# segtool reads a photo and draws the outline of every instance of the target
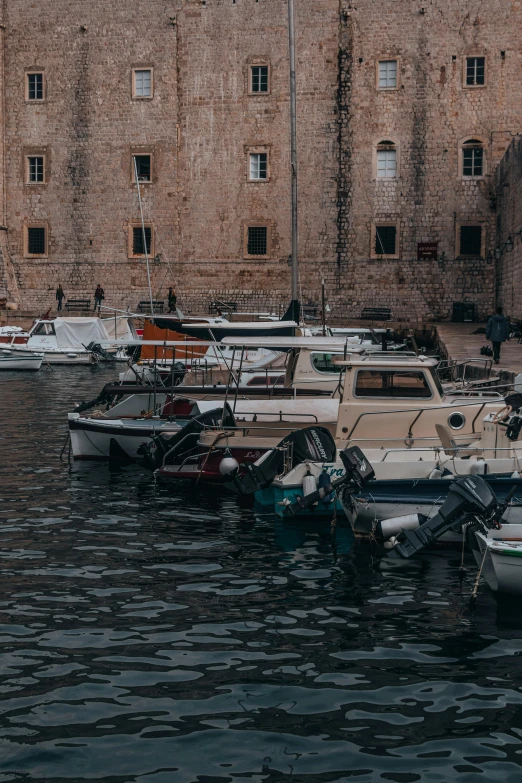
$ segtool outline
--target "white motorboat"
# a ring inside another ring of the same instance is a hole
[[[495,592],[522,595],[522,524],[508,524],[503,526],[498,530],[491,530],[486,534],[475,528],[470,528],[466,534],[467,541],[490,589]]]
[[[35,371],[39,370],[44,359],[44,352],[36,352],[17,345],[9,346],[0,345],[0,370],[30,370]]]

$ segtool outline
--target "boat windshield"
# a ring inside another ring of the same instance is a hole
[[[355,387],[355,396],[360,397],[395,398],[428,398],[432,397],[432,391],[424,371],[384,370],[370,370],[364,369],[357,372]]]
[[[436,388],[440,396],[443,397],[445,393],[442,386],[438,375],[435,368],[434,367],[431,371],[431,377]]]
[[[32,333],[32,335],[55,335],[54,325],[50,323],[39,323],[36,327]]]
[[[313,368],[319,373],[338,374],[344,369],[341,365],[334,365],[332,362],[332,356],[338,356],[338,354],[326,353],[314,353],[311,354],[311,363]]]

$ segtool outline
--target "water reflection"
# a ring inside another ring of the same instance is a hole
[[[133,465],[110,469],[102,464],[61,464],[58,459],[65,436],[65,414],[75,400],[86,398],[113,375],[110,369],[63,368],[33,377],[3,372],[0,441],[1,599],[0,780],[105,780],[162,783],[274,781],[432,781],[519,780],[522,725],[522,676],[517,661],[522,650],[522,622],[513,601],[498,601],[484,587],[472,612],[467,604],[475,573],[470,559],[464,581],[459,582],[460,553],[442,552],[406,564],[380,563],[368,542],[354,539],[346,528],[293,521],[285,524],[256,509],[243,508],[220,490],[154,484],[150,475]]]

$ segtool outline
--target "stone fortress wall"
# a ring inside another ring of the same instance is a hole
[[[142,185],[145,216],[154,236],[152,279],[154,293],[164,300],[168,285],[176,286],[180,305],[189,311],[207,310],[211,299],[235,300],[244,310],[282,307],[289,299],[290,203],[286,0],[115,0],[109,6],[100,0],[43,0],[38,12],[23,0],[5,0],[0,41],[3,56],[0,88],[3,93],[0,154],[3,188],[0,273],[9,292],[25,307],[44,309],[54,303],[54,290],[60,281],[69,297],[91,297],[97,282],[105,288],[107,305],[135,307],[147,294],[144,259],[129,257],[129,230],[139,222],[138,198],[131,170],[132,154],[152,155],[152,181]],[[296,0],[300,279],[303,298],[317,301],[323,276],[334,315],[357,316],[364,306],[389,305],[395,318],[449,318],[453,301],[473,301],[482,317],[493,307],[495,294],[496,167],[512,137],[522,129],[520,33],[522,14],[519,1],[493,0],[486,9],[468,1],[362,0],[355,5],[342,0]],[[482,177],[462,177],[462,142],[475,138],[483,146],[484,168]],[[376,150],[381,141],[393,142],[397,165],[396,177],[376,178]],[[247,226],[267,226],[268,258],[245,257]],[[394,256],[375,257],[375,226],[395,225],[397,244]],[[481,253],[460,255],[459,227],[480,224],[483,238]],[[27,227],[45,225],[48,239],[46,257],[27,257]],[[153,70],[153,88],[150,100],[133,97],[132,68]],[[485,84],[468,88],[465,84],[466,57],[485,57]],[[384,60],[397,62],[397,85],[389,90],[378,89],[378,62]],[[267,153],[267,180],[249,181],[248,160],[251,151]],[[250,69],[255,64],[269,67],[269,91],[252,95]],[[45,156],[45,183],[27,183],[27,158],[32,155]],[[45,94],[42,101],[27,100],[27,73],[44,73]],[[437,242],[436,260],[417,260],[417,245]]]

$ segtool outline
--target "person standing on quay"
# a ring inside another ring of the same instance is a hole
[[[505,341],[510,339],[510,327],[509,320],[503,314],[503,308],[500,306],[496,308],[496,314],[489,318],[486,329],[486,339],[492,342],[494,360],[495,364],[499,364],[501,344]]]
[[[176,312],[177,297],[172,287],[169,287],[168,294],[168,303],[169,313]]]
[[[97,308],[100,313],[101,304],[104,299],[104,291],[100,284],[98,284],[94,294],[94,312]]]
[[[62,301],[66,298],[61,284],[60,283],[56,291],[56,299],[58,303],[57,308],[58,312],[62,310]]]

